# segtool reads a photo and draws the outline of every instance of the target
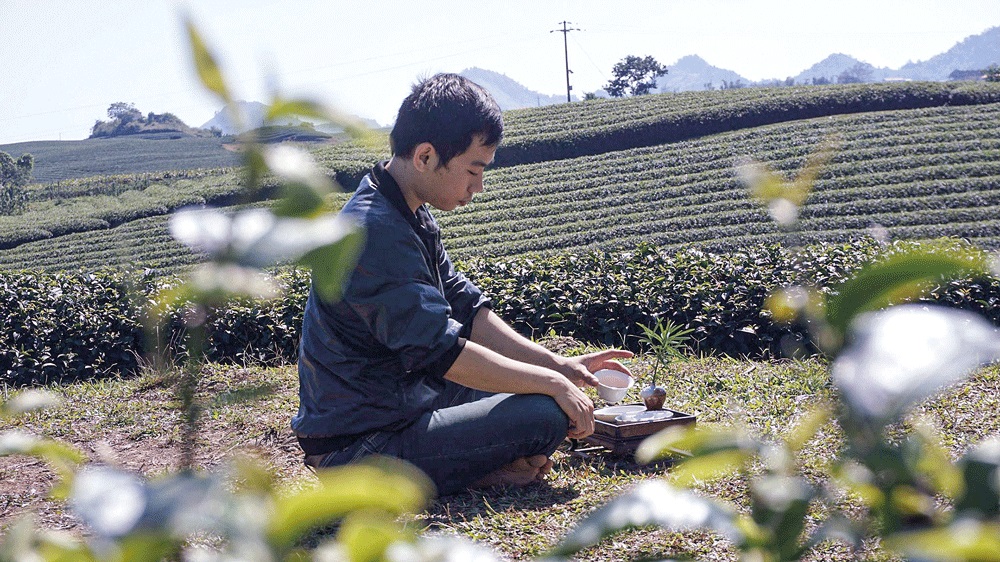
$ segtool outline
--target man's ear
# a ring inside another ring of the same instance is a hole
[[[434,147],[430,142],[424,142],[417,145],[414,149],[411,162],[415,169],[421,172],[437,169],[438,156]]]

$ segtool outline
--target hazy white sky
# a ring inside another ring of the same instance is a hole
[[[240,99],[267,101],[275,88],[288,95],[304,95],[332,103],[339,108],[388,125],[411,84],[421,76],[475,66],[503,73],[541,94],[565,94],[563,34],[553,32],[564,19],[572,23],[568,46],[575,95],[599,89],[609,80],[613,64],[627,55],[651,55],[666,66],[691,53],[752,80],[793,76],[834,52],[845,53],[879,67],[897,68],[909,61],[927,60],[967,37],[1000,25],[1000,1],[991,0],[499,0],[483,2],[475,0],[198,0],[0,0],[0,144],[33,140],[84,139],[97,119],[106,119],[107,106],[118,101],[134,103],[141,112],[174,113],[191,126],[202,126],[221,106],[195,79],[183,27],[183,14],[189,14],[219,58],[232,88]]]

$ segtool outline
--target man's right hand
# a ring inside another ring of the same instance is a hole
[[[569,419],[569,429],[567,436],[574,439],[580,439],[585,438],[593,434],[595,428],[594,405],[592,401],[581,389],[570,383],[566,385],[566,391],[552,396]]]

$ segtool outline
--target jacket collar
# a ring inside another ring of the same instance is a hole
[[[398,184],[385,167],[386,161],[375,163],[370,174],[373,186],[389,200],[397,211],[401,213],[411,226],[418,231],[424,230],[433,233],[439,229],[425,205],[421,205],[415,213],[411,211]]]

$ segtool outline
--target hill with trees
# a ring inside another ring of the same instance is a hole
[[[110,120],[106,121],[99,120],[95,122],[89,138],[107,138],[130,135],[151,134],[173,134],[179,136],[220,136],[221,131],[215,131],[191,128],[175,115],[171,113],[157,114],[150,111],[146,116],[139,111],[134,104],[123,102],[115,102],[109,106],[107,113]]]

